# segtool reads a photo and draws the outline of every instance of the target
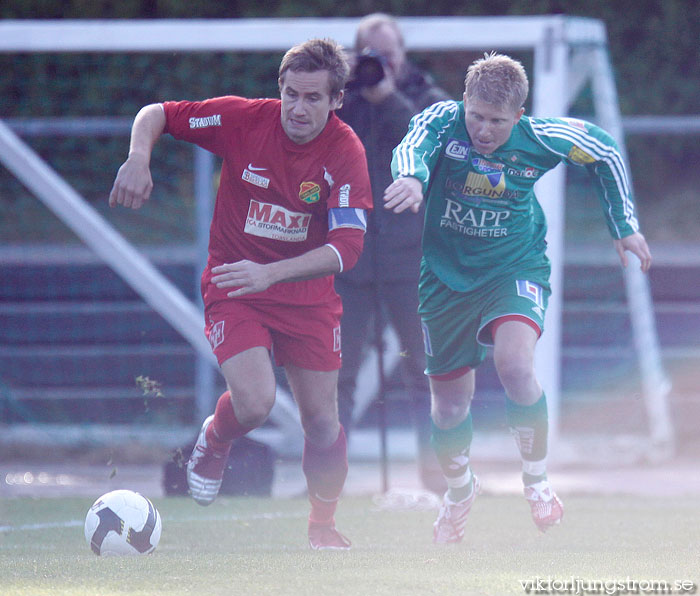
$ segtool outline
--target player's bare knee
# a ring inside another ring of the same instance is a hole
[[[522,393],[524,388],[529,388],[535,381],[534,367],[529,360],[515,358],[513,359],[501,359],[495,362],[497,372],[500,380],[506,392],[510,396],[514,396],[513,399],[518,402],[517,396]]]
[[[269,415],[269,410],[263,411],[260,409],[244,409],[237,417],[242,426],[250,428],[258,428],[265,423]]]
[[[257,428],[263,425],[268,418],[274,404],[275,398],[275,393],[255,391],[243,391],[239,390],[236,394],[232,394],[232,400],[236,416],[242,425],[251,428]]]
[[[437,398],[433,396],[431,408],[431,416],[436,426],[440,428],[450,428],[458,424],[465,419],[469,411],[471,399],[453,399]]]
[[[302,425],[306,439],[311,443],[320,447],[327,447],[333,444],[338,437],[340,426],[337,416],[327,413],[317,412],[310,416],[304,416],[302,419]]]

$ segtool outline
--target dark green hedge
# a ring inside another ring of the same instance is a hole
[[[179,0],[125,0],[115,3],[104,0],[12,0],[0,4],[0,18],[221,18],[319,16],[323,17],[358,16],[377,10],[408,16],[432,15],[451,16],[564,14],[597,18],[606,22],[611,52],[617,73],[623,113],[700,113],[697,83],[700,77],[700,3],[694,0],[471,0],[465,3],[442,0],[360,1],[341,4],[328,0],[306,0],[264,1],[248,0],[183,2]],[[175,56],[165,63],[173,78],[172,84],[192,82],[187,73],[190,63],[181,64]],[[119,85],[120,60],[108,60],[102,73],[114,81],[105,83],[108,89]],[[26,85],[2,77],[2,93],[14,87],[26,89]],[[38,64],[33,82],[40,86],[48,64]],[[64,76],[84,75],[88,73],[56,66],[56,74]],[[93,58],[92,70],[99,69],[103,59]],[[142,57],[141,69],[148,74],[149,66]],[[117,102],[120,94],[114,91],[114,97]],[[236,73],[236,59],[231,58]],[[147,79],[143,83],[151,87]],[[221,66],[228,64],[222,59]]]

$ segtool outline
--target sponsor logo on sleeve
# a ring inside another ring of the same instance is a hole
[[[575,145],[571,147],[568,156],[573,162],[583,165],[589,164],[595,162],[595,158],[580,148]]]
[[[305,181],[300,184],[299,197],[302,201],[308,204],[312,204],[317,202],[320,200],[320,196],[321,190],[319,185],[314,182]]]
[[[218,114],[210,116],[197,118],[193,117],[189,119],[189,125],[190,129],[196,129],[209,127],[216,126],[221,127],[221,116],[222,115]]]
[[[307,239],[309,227],[311,220],[311,214],[294,212],[278,205],[251,200],[244,229],[246,233],[259,237],[289,242],[302,242]]]
[[[339,188],[339,207],[349,207],[351,184],[345,184]]]
[[[468,159],[470,144],[466,141],[450,138],[446,146],[445,156],[452,159],[460,161],[467,161]]]

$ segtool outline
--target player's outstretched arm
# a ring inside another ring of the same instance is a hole
[[[411,176],[407,176],[399,178],[386,188],[384,192],[384,208],[393,210],[394,213],[400,213],[408,209],[417,213],[423,200],[422,182],[416,178]]]
[[[650,250],[644,237],[641,233],[637,232],[620,239],[614,240],[614,245],[623,267],[627,267],[628,261],[626,251],[630,251],[640,259],[641,265],[641,269],[645,274],[649,270],[652,260]]]
[[[150,196],[153,186],[150,170],[150,158],[154,144],[164,131],[166,122],[163,107],[159,104],[152,104],[142,108],[136,116],[132,127],[129,156],[119,170],[109,197],[109,203],[110,207],[120,204],[127,208],[138,209],[147,201]]]
[[[340,271],[340,263],[336,252],[327,245],[312,250],[299,256],[266,264],[260,264],[247,260],[224,264],[211,269],[214,275],[210,280],[220,289],[236,288],[226,294],[230,297],[236,297],[263,291],[276,283],[316,278],[336,273]]]

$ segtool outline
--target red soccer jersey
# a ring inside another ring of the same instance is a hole
[[[353,130],[332,113],[323,131],[310,142],[300,145],[288,138],[281,125],[281,101],[272,99],[250,99],[228,96],[197,102],[165,102],[166,131],[176,138],[197,144],[223,158],[220,182],[210,233],[208,265],[202,278],[205,303],[226,298],[230,289],[220,290],[209,283],[211,267],[245,259],[259,263],[268,263],[300,255],[325,244],[328,232],[328,210],[337,206],[371,210],[372,200],[364,148]],[[265,299],[306,304],[325,301],[333,293],[333,275],[307,281],[276,284],[264,292],[242,297],[255,300]]]

